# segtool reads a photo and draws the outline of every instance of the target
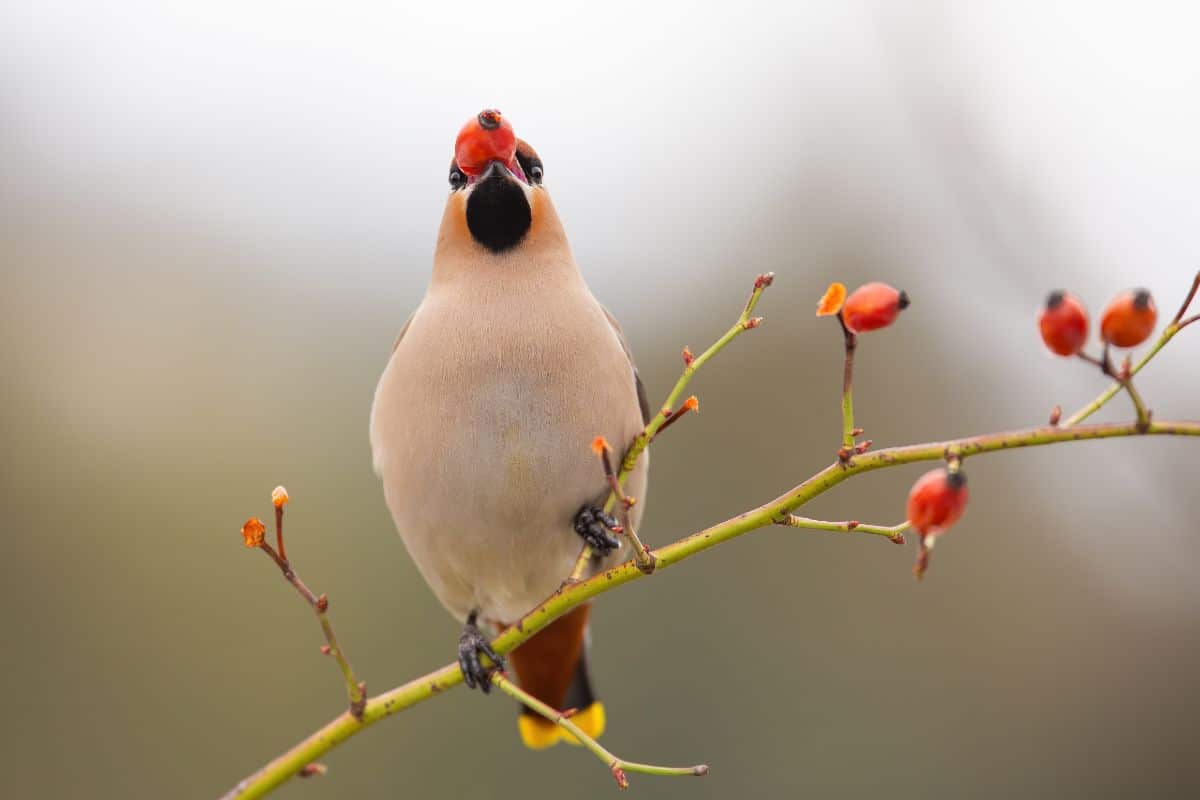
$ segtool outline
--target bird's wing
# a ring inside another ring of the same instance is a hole
[[[609,311],[601,304],[602,310],[617,336],[627,358],[632,372],[639,404],[644,424],[649,424],[651,417],[651,413],[644,385],[639,375],[630,349],[619,324]]]

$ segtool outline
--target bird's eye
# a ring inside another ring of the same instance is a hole
[[[465,174],[455,166],[452,166],[449,175],[449,182],[452,190],[458,190],[467,184],[467,178]]]
[[[541,165],[534,163],[529,170],[529,176],[533,183],[538,184],[542,184],[543,174],[543,169]]]

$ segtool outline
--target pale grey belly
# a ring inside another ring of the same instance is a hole
[[[400,366],[385,373],[373,413],[373,442],[389,508],[412,558],[443,604],[460,620],[477,608],[485,619],[511,623],[553,592],[569,574],[582,544],[571,523],[583,504],[603,500],[607,487],[589,442],[601,434],[621,448],[641,429],[640,417],[630,392],[587,385],[585,377],[523,379],[501,372],[496,379],[476,381],[469,397],[449,394],[448,385],[462,385],[461,377],[428,376],[418,382]],[[645,467],[636,473],[630,491],[639,496],[644,493]]]

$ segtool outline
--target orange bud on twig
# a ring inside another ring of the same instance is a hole
[[[604,436],[596,436],[591,443],[591,449],[598,455],[611,451],[611,447]]]
[[[684,415],[689,412],[693,411],[698,413],[699,409],[699,403],[698,399],[695,395],[691,395],[683,402],[679,408],[672,411],[665,408],[661,412],[664,418],[663,422],[653,436],[650,441],[652,441],[666,429]]]
[[[265,533],[266,529],[264,523],[256,517],[252,517],[243,524],[242,532],[246,548],[255,548],[262,547],[265,541]]]
[[[281,508],[289,503],[290,497],[285,487],[280,485],[273,490],[271,495],[272,503],[275,508]]]
[[[685,366],[691,366],[695,359],[694,355],[688,346],[685,346],[682,351],[682,356]]]

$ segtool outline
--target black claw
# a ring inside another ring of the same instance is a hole
[[[619,521],[596,506],[584,506],[577,514],[574,521],[574,529],[599,555],[606,555],[619,547],[620,542],[613,533],[614,529],[619,529]]]
[[[492,648],[488,639],[476,625],[477,612],[471,612],[458,642],[458,662],[468,688],[479,688],[486,694],[490,692],[491,686],[490,674],[494,669],[503,669],[504,661]],[[481,653],[492,661],[493,666],[485,668],[479,659]]]

